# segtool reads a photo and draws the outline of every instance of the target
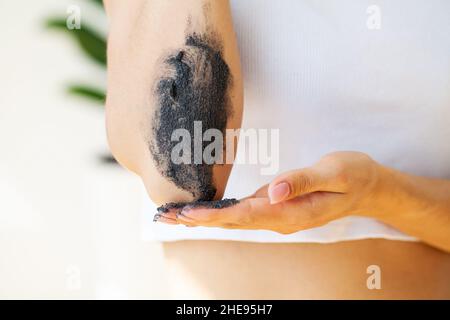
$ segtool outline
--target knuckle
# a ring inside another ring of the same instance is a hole
[[[355,152],[356,155],[358,159],[362,162],[366,162],[373,161],[373,160],[368,154],[360,152]]]
[[[344,172],[346,168],[346,162],[344,158],[343,160],[343,157],[332,155],[334,154],[330,154],[325,156],[319,161],[326,166],[331,168],[337,173]]]
[[[350,184],[351,182],[351,174],[344,168],[337,168],[335,178],[337,184],[341,186],[346,186]]]
[[[321,161],[323,164],[330,168],[333,172],[331,176],[337,185],[343,186],[347,186],[349,184],[352,177],[351,172],[348,167],[347,163],[344,158],[340,156],[343,152],[335,152],[337,153],[330,154],[324,157]]]
[[[322,157],[319,161],[322,162],[333,162],[340,159],[343,155],[345,152],[340,151],[336,151],[327,154],[323,156]]]

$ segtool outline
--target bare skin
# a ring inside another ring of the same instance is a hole
[[[176,184],[166,178],[158,169],[149,150],[151,142],[154,138],[151,131],[152,122],[158,103],[154,90],[158,78],[164,71],[161,61],[174,51],[185,49],[186,36],[193,31],[201,35],[215,33],[220,40],[222,47],[222,56],[228,66],[232,80],[228,91],[231,113],[227,123],[227,129],[236,129],[240,127],[242,116],[242,80],[237,46],[231,22],[231,16],[227,1],[209,1],[187,0],[163,1],[159,0],[145,1],[136,1],[105,1],[105,7],[110,19],[110,34],[108,40],[108,88],[106,106],[106,122],[109,145],[116,159],[125,167],[141,176],[150,198],[156,203],[190,201],[195,199],[188,191],[178,188]],[[217,189],[214,199],[221,199],[231,170],[231,164],[215,165],[213,169],[214,184]]]
[[[171,297],[181,299],[413,299],[448,299],[450,295],[450,260],[448,254],[421,243],[383,240],[360,240],[326,244],[300,243],[283,244],[224,241],[182,241],[163,244],[166,258],[166,266],[164,273],[168,275]],[[374,265],[379,266],[381,271],[381,289],[368,289],[367,281],[371,274],[367,269]]]
[[[243,200],[236,206],[219,210],[215,209],[185,209],[178,215],[172,215],[168,217],[190,226],[203,226],[239,229],[255,229],[270,230],[286,234],[321,226],[331,221],[348,216],[364,216],[378,219],[422,240],[427,243],[450,253],[450,181],[443,179],[434,179],[410,175],[382,166],[365,154],[357,152],[336,152],[325,156],[313,166],[285,173],[276,178],[267,186],[262,187],[253,195]]]
[[[325,156],[318,164],[281,175],[268,186],[264,186],[235,207],[221,210],[192,210],[181,215],[171,211],[159,221],[168,223],[246,229],[261,229],[272,230],[283,234],[314,227],[344,216],[355,215],[374,217],[422,240],[427,244],[380,240],[351,241],[334,244],[256,244],[241,242],[197,241],[183,241],[164,244],[168,265],[166,272],[171,280],[174,297],[217,298],[450,298],[450,255],[443,251],[450,251],[450,181],[418,177],[395,171],[377,163],[368,156],[357,152],[344,152]],[[151,137],[148,122],[157,103],[151,94],[151,86],[158,71],[157,66],[158,60],[165,51],[183,46],[188,21],[199,31],[206,25],[212,26],[222,36],[224,57],[232,72],[233,82],[231,93],[234,116],[228,121],[227,128],[240,127],[242,107],[242,82],[237,48],[227,1],[173,0],[128,1],[104,1],[110,20],[110,34],[108,48],[108,76],[107,121],[108,137],[112,151],[121,164],[141,176],[150,197],[158,204],[174,201],[190,201],[193,197],[187,192],[178,188],[158,171],[148,150],[148,141]],[[366,285],[367,267],[375,264],[382,268],[383,290],[369,290]],[[227,165],[215,168],[214,176],[217,189],[216,200],[222,196],[231,167]],[[284,188],[274,188],[284,182]],[[205,16],[205,3],[209,12]]]

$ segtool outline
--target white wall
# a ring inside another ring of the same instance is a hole
[[[102,109],[83,100],[67,96],[64,90],[67,83],[78,80],[105,86],[105,72],[83,56],[72,40],[60,32],[46,30],[43,26],[44,18],[55,14],[65,15],[68,4],[78,4],[82,11],[82,24],[85,19],[106,32],[107,22],[100,9],[86,0],[63,1],[59,0],[1,0],[0,5],[0,242],[0,298],[166,298],[161,247],[157,244],[145,243],[140,240],[140,208],[143,189],[138,179],[121,168],[100,164],[97,156],[107,152]]]

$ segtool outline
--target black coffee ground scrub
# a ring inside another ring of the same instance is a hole
[[[187,206],[194,207],[223,208],[235,205],[239,201],[235,199],[213,200],[217,190],[213,182],[213,164],[195,163],[193,151],[189,163],[175,164],[171,159],[172,150],[178,142],[171,139],[174,129],[185,129],[194,137],[194,123],[200,121],[202,125],[202,130],[217,129],[225,136],[227,121],[231,113],[228,93],[231,80],[230,70],[222,55],[222,47],[217,37],[212,34],[201,35],[193,33],[186,36],[185,45],[162,59],[163,76],[156,80],[154,92],[158,104],[152,122],[152,139],[149,148],[158,170],[162,175],[174,183],[178,187],[192,194],[194,202],[170,203],[158,208],[158,213],[155,217],[172,209],[181,209]],[[202,141],[202,152],[208,143]]]

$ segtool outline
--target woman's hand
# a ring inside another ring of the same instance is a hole
[[[285,234],[320,226],[336,219],[351,215],[357,215],[375,218],[440,249],[450,252],[450,180],[430,178],[411,175],[383,166],[361,152],[335,152],[325,156],[312,166],[285,173],[276,178],[268,185],[261,188],[253,195],[242,200],[236,205],[224,209],[184,208],[180,213],[170,212],[161,218],[162,222],[192,226],[201,226],[240,229],[255,229],[270,230]]]
[[[240,201],[237,205],[225,209],[184,208],[178,215],[174,212],[168,214],[162,221],[169,222],[166,218],[189,226],[202,226],[241,229],[264,229],[286,234],[323,225],[333,220],[349,215],[370,215],[374,208],[372,204],[376,202],[380,181],[380,166],[367,155],[356,152],[338,152],[327,155],[314,165],[310,167],[285,173],[276,178],[267,186],[262,187],[255,194]]]

